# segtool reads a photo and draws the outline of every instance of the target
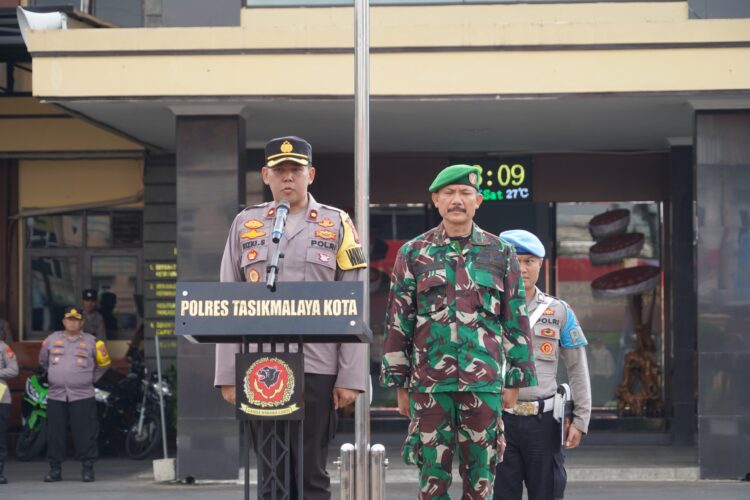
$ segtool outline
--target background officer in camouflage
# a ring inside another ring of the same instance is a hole
[[[351,219],[347,213],[336,208],[320,204],[308,193],[308,187],[314,180],[316,171],[312,164],[312,152],[309,143],[297,137],[289,136],[271,140],[265,145],[266,165],[262,170],[263,178],[273,194],[274,201],[250,207],[238,214],[230,229],[221,265],[220,278],[222,282],[236,282],[265,283],[267,266],[275,250],[270,234],[274,224],[276,205],[285,199],[290,205],[285,231],[279,244],[285,257],[280,260],[278,279],[280,290],[285,282],[308,281],[362,281],[366,279],[366,257]],[[367,361],[363,344],[305,344],[304,373],[305,418],[303,422],[304,448],[302,454],[304,499],[330,499],[330,478],[326,470],[328,446],[336,430],[336,409],[349,405],[369,382],[362,367]],[[221,388],[223,398],[234,405],[236,397],[235,380],[235,353],[239,352],[239,344],[218,344],[216,350],[215,385]],[[293,468],[298,462],[297,439],[291,439]],[[301,487],[293,482],[290,498],[296,498],[296,488]],[[297,422],[292,422],[292,433],[296,432]],[[266,491],[263,497],[270,496],[272,492]]]
[[[545,249],[540,240],[529,231],[513,230],[499,234],[502,239],[515,246],[527,294],[526,300],[534,339],[535,361],[539,386],[520,389],[518,405],[505,409],[503,417],[507,446],[502,464],[497,468],[494,500],[521,500],[525,481],[529,500],[563,499],[567,476],[564,469],[564,457],[561,447],[561,425],[553,416],[553,402],[557,387],[558,360],[561,356],[565,363],[574,402],[572,423],[566,433],[565,448],[577,448],[583,433],[587,432],[591,410],[591,391],[585,347],[587,343],[573,310],[563,301],[540,291],[536,285],[544,261]]]
[[[430,187],[433,201],[443,219],[441,225],[402,245],[395,262],[388,302],[381,377],[382,386],[396,387],[400,414],[412,417],[403,451],[405,461],[420,467],[420,499],[447,499],[451,480],[451,464],[456,444],[459,450],[459,471],[463,480],[463,499],[487,498],[491,495],[499,444],[502,439],[501,404],[513,404],[518,388],[536,383],[523,288],[518,264],[512,247],[473,224],[473,215],[483,200],[477,189],[480,181],[478,168],[465,165],[455,165],[442,170]],[[504,379],[502,373],[503,360],[507,361],[508,369]],[[508,388],[507,401],[502,401],[503,386]]]
[[[43,341],[39,356],[39,363],[48,373],[47,424],[48,446],[47,453],[50,469],[43,481],[54,482],[62,480],[61,464],[66,456],[67,429],[70,424],[77,460],[82,461],[82,481],[93,482],[95,478],[93,465],[98,455],[97,443],[98,421],[94,392],[94,385],[110,366],[111,362],[104,342],[82,331],[83,317],[81,308],[69,307],[64,311],[63,320],[64,331],[55,331]]]

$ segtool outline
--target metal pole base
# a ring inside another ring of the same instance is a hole
[[[355,478],[355,446],[350,443],[346,443],[341,446],[339,459],[335,462],[338,466],[340,473],[340,500],[354,500],[355,496],[354,480]]]
[[[386,457],[386,450],[384,446],[380,444],[375,444],[371,446],[370,455],[370,500],[385,500],[386,478],[386,469],[388,466],[388,460]]]

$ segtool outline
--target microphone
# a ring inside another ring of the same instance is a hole
[[[276,206],[276,215],[273,229],[271,235],[273,243],[279,243],[284,231],[285,226],[287,217],[290,207],[289,201],[283,200]]]

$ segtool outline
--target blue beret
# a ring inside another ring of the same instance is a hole
[[[500,239],[501,238],[514,246],[518,254],[531,254],[540,258],[545,258],[545,250],[544,246],[537,236],[532,233],[525,230],[509,230],[500,233]]]

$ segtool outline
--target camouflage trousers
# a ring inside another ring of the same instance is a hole
[[[417,465],[420,470],[419,499],[450,499],[448,492],[452,479],[451,472],[454,449],[458,447],[459,461],[459,472],[463,482],[463,493],[461,498],[469,500],[490,498],[492,492],[497,460],[497,447],[502,435],[501,409],[501,393],[461,392],[431,393],[410,392],[411,423],[403,449],[405,463]]]

